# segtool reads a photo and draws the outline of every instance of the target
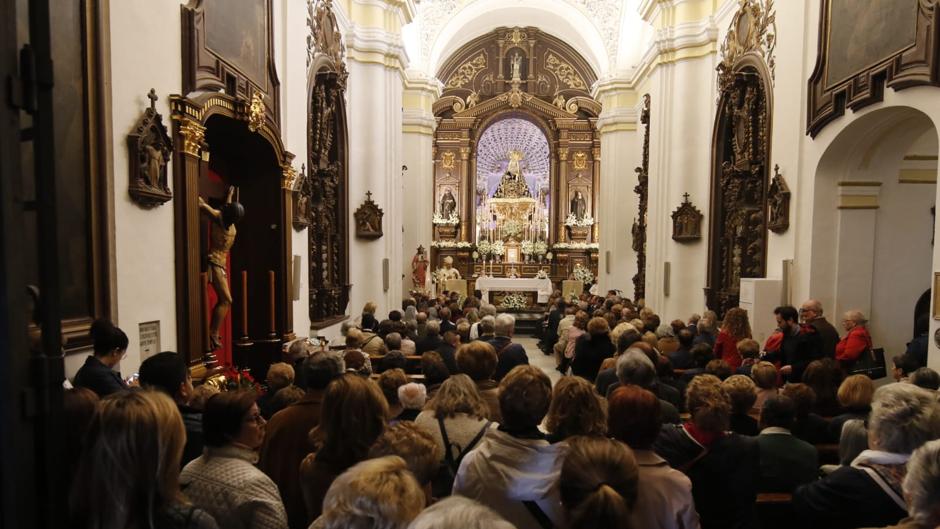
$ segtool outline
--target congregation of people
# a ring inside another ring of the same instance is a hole
[[[777,330],[762,344],[754,339],[746,310],[730,309],[720,321],[714,311],[665,323],[653,309],[612,293],[567,299],[555,291],[538,333],[540,353],[552,356],[560,376],[555,384],[544,370],[529,364],[530,353],[517,339],[515,318],[470,295],[414,296],[380,319],[372,302],[341,326],[342,336],[328,345],[303,338],[287,345],[282,362],[270,365],[261,391],[194,383],[182,355],[167,351],[147,358],[139,368],[139,381],[128,383],[115,370],[128,347],[128,337],[110,322],[97,321],[92,329],[95,349],[66,392],[71,523],[76,528],[417,529],[509,528],[740,529],[767,527],[933,529],[940,524],[940,375],[927,366],[926,320],[917,322],[918,331],[906,350],[888,361],[893,382],[879,385],[869,377],[875,354],[863,313],[847,311],[840,332],[827,320],[819,301],[774,309]]]

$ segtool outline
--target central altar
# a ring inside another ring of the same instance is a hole
[[[537,303],[547,303],[552,292],[553,286],[552,281],[547,278],[511,278],[481,277],[476,280],[476,284],[475,288],[481,292],[482,300],[485,304],[490,302],[489,295],[490,291],[522,292],[533,291],[537,293]]]

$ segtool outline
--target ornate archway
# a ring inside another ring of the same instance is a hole
[[[773,55],[776,32],[773,12],[768,12],[765,0],[745,0],[734,17],[721,49],[722,60],[718,67],[719,105],[713,133],[712,176],[707,283],[705,290],[707,307],[721,315],[728,309],[739,305],[740,278],[763,277],[766,273],[767,235],[767,198],[770,175]]]
[[[530,249],[542,242],[545,252],[530,255],[529,261],[545,260],[546,254],[554,254],[550,265],[552,278],[565,279],[577,263],[596,271],[597,228],[594,223],[599,177],[600,142],[595,125],[601,106],[590,97],[589,91],[597,75],[576,51],[563,42],[535,28],[499,28],[468,43],[445,62],[438,75],[446,88],[432,109],[439,122],[434,136],[434,237],[431,260],[438,267],[446,256],[454,256],[456,266],[468,277],[480,272],[489,247],[479,244],[487,232],[483,217],[478,215],[480,202],[494,198],[495,189],[479,189],[477,178],[479,171],[499,171],[514,178],[526,179],[526,148],[508,148],[506,153],[480,157],[478,150],[487,129],[506,120],[519,120],[542,132],[547,141],[548,168],[538,161],[538,173],[544,173],[544,190],[528,181],[526,187],[533,206],[522,218],[532,220],[532,228],[545,224],[546,229],[531,230],[500,238],[518,245],[528,241]],[[515,270],[524,276],[534,275],[540,264],[522,264]],[[500,263],[486,270],[494,275],[506,275],[510,265]],[[454,204],[447,198],[442,212],[442,199],[446,189],[456,190]],[[573,199],[578,205],[575,212],[569,210]],[[455,214],[447,218],[451,206]],[[536,212],[544,208],[543,218]],[[527,192],[519,187],[520,196]]]

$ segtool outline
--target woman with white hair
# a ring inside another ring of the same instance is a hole
[[[903,498],[902,485],[912,452],[928,441],[940,437],[940,405],[931,392],[909,384],[890,384],[875,391],[869,423],[868,438],[869,448],[856,457],[849,466],[842,466],[821,480],[796,489],[793,498],[794,509],[800,519],[809,527],[841,528],[880,527],[895,523],[905,517],[907,506]]]
[[[453,496],[438,502],[424,510],[408,527],[408,529],[517,529],[491,509],[473,500],[460,496]]]
[[[940,526],[940,440],[933,440],[925,444],[913,452],[908,463],[908,471],[903,483],[904,496],[908,506],[909,517],[904,519],[897,525],[885,529],[932,529]]]
[[[403,409],[401,413],[391,421],[414,421],[421,412],[427,400],[427,389],[425,385],[412,382],[398,387],[398,399]]]
[[[835,357],[845,371],[849,370],[865,353],[870,354],[872,347],[872,339],[866,327],[867,321],[861,311],[851,310],[845,313],[842,323],[847,333],[836,345]]]

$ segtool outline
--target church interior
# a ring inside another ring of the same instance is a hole
[[[2,431],[0,527],[940,527],[940,251],[936,244],[940,126],[940,0],[0,0],[0,347],[7,376]],[[122,406],[156,406],[154,377],[181,367],[169,393],[187,430],[180,472],[155,492],[144,512],[137,499],[82,501],[82,488],[109,486],[88,460],[106,454],[107,418]],[[400,455],[409,469],[403,479],[427,485],[408,455],[400,423],[421,424],[427,413],[453,487],[439,493],[437,476],[410,515],[403,505],[381,507],[388,520],[359,525],[342,510],[344,475]],[[252,464],[238,471],[272,488],[263,513],[204,505],[212,450],[253,451]],[[509,436],[545,457],[556,448],[580,468],[620,468],[633,485],[575,470],[562,454],[538,478],[558,484],[548,493],[496,466]],[[459,382],[491,411],[452,455],[443,417]],[[248,426],[210,447],[213,400],[217,406],[238,406],[226,393],[262,395],[241,412],[263,431],[253,445]],[[783,431],[803,444],[786,446],[790,470],[811,449],[810,478],[782,486],[764,474]],[[355,393],[381,390],[386,419],[368,442],[333,414],[368,414]],[[289,464],[288,479],[270,462],[290,411],[299,446],[311,446]],[[687,514],[662,520],[650,492],[666,474],[686,495],[668,496],[668,511]],[[854,509],[824,496],[826,487],[873,479],[870,489],[859,485],[842,496],[871,507]],[[903,448],[876,441],[879,421],[912,438]],[[346,368],[317,388],[309,381],[337,356]],[[661,429],[645,444],[636,435],[647,415]],[[583,509],[597,491],[610,489],[613,504]],[[304,424],[297,406],[316,397],[316,418]],[[807,412],[831,434],[805,437]],[[189,465],[191,426],[207,431]],[[845,405],[854,383],[869,393],[860,406]],[[849,425],[859,423],[863,448],[848,449]],[[598,410],[601,431],[570,417]],[[706,419],[731,409],[730,420],[709,433]],[[639,403],[651,392],[664,405],[645,415]],[[492,351],[495,373],[474,375]],[[741,502],[707,490],[723,482]],[[80,412],[83,387],[98,403]],[[527,431],[509,417],[535,414]],[[290,369],[290,383],[275,382],[280,365]],[[421,406],[407,407],[420,386]],[[654,479],[644,465],[663,464]]]

